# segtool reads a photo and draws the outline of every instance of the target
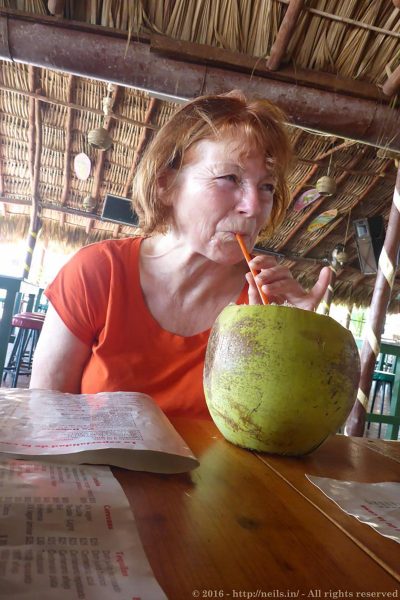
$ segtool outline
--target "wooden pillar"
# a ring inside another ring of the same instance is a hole
[[[380,350],[381,335],[392,290],[397,267],[400,244],[400,167],[398,168],[392,206],[383,248],[379,260],[378,270],[366,329],[366,333],[361,353],[361,375],[357,399],[346,424],[345,432],[347,435],[362,436],[364,431],[365,417],[376,359]]]
[[[31,207],[33,208],[30,221],[30,226],[27,241],[27,249],[24,264],[23,279],[27,279],[29,275],[34,251],[36,244],[37,239],[40,229],[41,225],[41,221],[39,213],[36,207]]]
[[[346,329],[349,329],[350,327],[352,311],[354,307],[354,304],[350,306],[348,304],[346,307],[346,316],[345,325]]]
[[[41,215],[41,205],[39,197],[39,186],[42,140],[42,127],[40,107],[40,101],[37,99],[31,99],[29,105],[29,133],[30,167],[31,191],[32,200],[30,221],[30,225],[27,242],[27,250],[24,264],[23,275],[24,280],[28,278],[31,266],[33,254],[41,224],[40,213]],[[34,66],[29,66],[29,87],[35,91],[37,81],[37,71]]]

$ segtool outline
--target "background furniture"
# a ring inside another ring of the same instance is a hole
[[[2,380],[3,370],[6,358],[9,340],[12,327],[12,323],[11,323],[16,296],[20,288],[21,282],[21,278],[18,278],[0,275],[0,290],[5,291],[2,295],[2,310],[0,320],[0,381]]]
[[[6,366],[4,367],[3,382],[9,373],[11,377],[11,387],[17,387],[19,375],[30,375],[31,373],[33,356],[45,317],[43,313],[24,312],[16,314],[12,317],[12,326],[19,331],[15,338],[12,350]]]

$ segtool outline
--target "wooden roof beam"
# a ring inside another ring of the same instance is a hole
[[[270,55],[267,61],[267,68],[273,71],[278,70],[285,53],[288,44],[295,28],[299,16],[304,6],[304,0],[290,0],[288,7],[277,33],[275,41],[271,49]]]
[[[299,220],[293,227],[283,242],[276,247],[278,251],[282,250],[309,218],[319,207],[326,197],[321,197],[320,199],[315,201],[310,208]],[[307,175],[297,187],[292,196],[292,201],[311,178],[319,168],[319,165],[315,165]],[[319,155],[319,158],[327,157],[349,145],[349,142],[344,142]],[[338,178],[337,183],[341,183],[347,176],[347,172],[343,170],[343,174]],[[352,167],[359,162],[359,156],[349,162]]]
[[[146,147],[150,139],[150,129],[143,129],[140,136],[137,147],[136,148],[123,193],[124,196],[127,197],[129,192],[136,169],[144,150]],[[145,115],[144,123],[149,124],[156,113],[161,102],[155,98],[151,98],[150,102]]]
[[[71,102],[64,101],[48,97],[36,92],[27,91],[22,89],[15,89],[0,83],[0,90],[12,93],[26,97],[36,99],[42,102],[82,111],[88,112],[99,115],[104,115],[103,110],[92,107],[86,106]],[[126,123],[130,125],[141,127],[145,127],[154,130],[158,130],[157,126],[149,124],[144,124],[143,122],[120,115],[111,112],[109,116],[115,120]]]
[[[347,80],[341,88],[344,79],[308,71],[308,81],[303,80],[296,69],[289,77],[286,72],[271,72],[260,59],[209,47],[162,37],[162,46],[153,35],[150,46],[148,37],[133,38],[127,46],[126,33],[95,26],[0,8],[0,22],[4,34],[0,42],[0,57],[115,83],[168,95],[172,99],[184,99],[208,93],[221,93],[235,88],[245,89],[250,96],[262,96],[279,105],[286,113],[289,121],[294,125],[394,150],[400,152],[400,111],[383,103],[378,87]],[[367,100],[360,89],[374,90],[375,99]],[[175,53],[175,59],[168,56],[171,51]],[[327,78],[329,82],[329,89],[324,82]],[[223,60],[223,69],[217,64]]]
[[[63,213],[94,220],[102,221],[101,216],[96,213],[91,213],[87,211],[73,208],[72,207],[64,206],[48,203],[42,203],[42,210],[50,210]],[[9,197],[5,198],[0,198],[0,203],[5,203],[10,205],[31,206],[32,202],[29,200],[19,199],[15,199]]]
[[[321,234],[315,242],[309,246],[305,252],[303,252],[303,256],[306,256],[315,248],[337,227],[342,223],[343,219],[348,218],[348,212],[341,217],[340,217],[333,222],[331,226],[326,228],[322,230]],[[357,206],[369,195],[379,182],[382,176],[383,175],[379,174],[369,183],[363,192],[358,198],[351,208],[351,211]],[[385,174],[389,167],[392,161],[388,161],[381,171],[382,174]]]
[[[73,115],[71,107],[67,108],[67,113],[65,127],[65,141],[64,158],[63,181],[63,187],[60,204],[65,205],[68,199],[70,183],[71,156],[72,134],[72,121]],[[74,76],[70,75],[68,79],[67,90],[67,101],[71,103],[74,87]],[[60,218],[60,226],[63,227],[65,220],[65,213],[61,213]]]
[[[306,251],[302,253],[302,256],[306,256],[316,247],[336,228],[337,228],[348,215],[348,213],[336,219],[329,227],[329,225],[322,230],[321,234],[316,241],[309,246]],[[359,197],[350,210],[353,210],[357,206],[367,197],[380,181],[382,175],[378,175],[371,181],[364,191]],[[382,169],[381,173],[385,173],[391,164],[391,161],[388,161],[383,169]]]

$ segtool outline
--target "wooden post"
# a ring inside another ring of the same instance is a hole
[[[40,162],[42,151],[42,119],[40,111],[40,104],[39,100],[32,100],[32,107],[30,101],[29,124],[30,169],[32,202],[31,215],[24,266],[23,278],[27,280],[31,268],[33,253],[36,243],[37,238],[41,225],[40,212],[41,214],[41,206],[39,198],[39,188]],[[34,87],[38,73],[34,67],[29,67],[30,86]]]
[[[352,311],[354,306],[354,304],[350,306],[347,305],[346,308],[346,316],[345,325],[346,329],[349,329],[350,327]]]
[[[398,262],[398,257],[400,246],[400,167],[398,168],[392,206],[383,248],[379,260],[378,270],[366,329],[366,333],[361,353],[361,373],[358,393],[356,401],[346,424],[345,431],[346,435],[362,436],[364,431],[365,417],[376,359],[379,353],[381,336],[387,309],[390,299]]]

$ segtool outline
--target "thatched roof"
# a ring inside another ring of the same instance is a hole
[[[76,66],[65,72],[4,60],[0,64],[0,196],[0,227],[2,240],[18,239],[27,235],[32,199],[42,205],[43,237],[69,247],[79,246],[105,238],[137,234],[137,229],[100,220],[106,192],[129,197],[135,166],[152,135],[169,117],[178,106],[171,100],[162,100],[145,91],[76,75]],[[288,125],[296,156],[290,176],[293,201],[284,222],[268,243],[268,248],[287,256],[295,275],[306,285],[313,283],[324,259],[329,259],[336,243],[344,243],[349,257],[349,263],[340,271],[335,294],[336,299],[363,305],[370,303],[375,277],[362,275],[357,257],[352,220],[381,214],[387,220],[391,205],[396,174],[395,158],[378,151],[378,147],[391,145],[394,138],[387,130],[387,121],[375,124],[375,143],[371,138],[373,126],[364,134],[356,135],[358,123],[353,128],[341,124],[343,108],[337,112],[338,133],[334,134],[336,123],[324,123],[322,112],[318,126],[306,129]],[[59,25],[64,18],[120,30],[124,40],[149,40],[148,35],[163,34],[165,42],[182,40],[174,50],[186,64],[206,62],[238,77],[269,77],[264,62],[270,56],[288,4],[287,0],[193,0],[125,2],[121,0],[52,2],[63,6],[61,16],[52,17]],[[397,96],[384,97],[381,88],[399,64],[400,12],[391,2],[372,1],[313,0],[305,4],[296,19],[296,25],[286,46],[276,78],[289,83],[298,92],[292,74],[297,72],[306,89],[327,90],[334,97],[336,85],[347,100],[376,102],[377,109],[396,119],[399,111]],[[337,180],[337,192],[300,211],[294,210],[294,202],[299,195],[327,173]],[[0,0],[0,7],[25,10],[36,15],[49,15],[47,3],[41,0]],[[87,132],[105,124],[113,140],[112,147],[103,153],[88,143]],[[84,151],[92,161],[91,174],[86,181],[79,180],[74,173],[73,158]],[[329,209],[337,209],[337,217],[324,228],[310,232],[308,226],[314,217]],[[400,304],[400,277],[397,273],[390,309],[398,312]],[[101,101],[106,95],[112,98],[112,116],[104,119]],[[206,44],[208,48],[185,45],[186,41]],[[93,198],[93,209],[83,202],[89,195]],[[317,119],[320,109],[316,95],[316,105],[312,107]],[[106,52],[99,60],[107,66],[108,57]],[[160,52],[159,48],[154,57],[155,71]],[[158,92],[169,84],[160,82]],[[154,36],[154,49],[160,40]],[[110,76],[115,82],[115,75],[110,69]]]

